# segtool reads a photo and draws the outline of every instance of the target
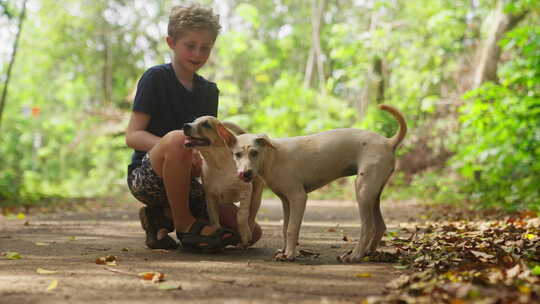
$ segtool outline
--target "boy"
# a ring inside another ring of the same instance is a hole
[[[199,218],[207,218],[206,209],[202,187],[195,178],[200,175],[202,160],[196,152],[184,147],[185,136],[181,130],[184,124],[204,115],[217,116],[219,90],[216,84],[205,79],[196,73],[207,61],[221,27],[217,16],[210,10],[195,5],[188,7],[173,6],[169,17],[167,43],[173,54],[172,63],[155,66],[147,70],[139,81],[130,120],[126,132],[126,144],[135,150],[128,168],[128,185],[133,195],[146,206],[140,209],[139,214],[142,226],[146,233],[146,245],[153,249],[175,249],[179,245],[167,234],[175,229],[183,249],[207,252],[219,251],[226,246],[238,243],[238,236],[232,231],[211,226]],[[225,227],[236,228],[236,206],[225,206],[220,209],[221,221]],[[260,226],[256,224],[253,228],[253,243],[259,239],[262,233]]]

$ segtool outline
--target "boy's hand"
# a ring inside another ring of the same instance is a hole
[[[192,177],[197,177],[201,176],[202,170],[202,159],[198,151],[194,151],[192,155],[192,164],[191,173]]]

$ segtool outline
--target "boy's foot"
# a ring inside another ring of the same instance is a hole
[[[159,240],[158,238],[158,230],[165,229],[169,232],[174,231],[174,226],[172,220],[167,218],[164,214],[164,210],[160,208],[142,207],[139,211],[139,216],[142,228],[146,231],[146,246],[152,249],[175,249],[179,246],[177,242],[167,234]]]
[[[234,232],[222,228],[218,228],[208,235],[202,233],[203,229],[210,226],[208,223],[197,219],[191,226],[188,232],[177,232],[177,236],[180,241],[183,250],[195,252],[210,253],[220,252],[225,247],[228,245],[232,245],[237,239]]]

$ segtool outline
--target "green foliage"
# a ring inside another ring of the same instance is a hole
[[[23,204],[32,204],[48,198],[70,198],[108,196],[122,193],[124,186],[124,172],[126,167],[125,163],[127,158],[122,137],[115,137],[100,130],[88,127],[101,122],[93,120],[88,120],[81,124],[76,120],[54,119],[51,113],[38,116],[23,115],[24,119],[8,119],[3,130],[7,136],[3,136],[0,140],[0,206]]]
[[[410,128],[407,140],[430,128],[449,128],[437,113],[445,103],[452,112],[452,92],[459,90],[464,59],[469,57],[480,37],[482,21],[493,12],[495,1],[438,0],[378,1],[327,1],[320,30],[321,59],[325,81],[319,82],[317,70],[310,81],[306,79],[306,67],[312,43],[312,7],[301,1],[286,0],[218,1],[203,0],[200,4],[227,9],[219,11],[224,26],[211,58],[200,74],[217,83],[220,89],[220,118],[237,122],[246,129],[274,137],[303,135],[339,127],[360,127],[391,136],[397,128],[395,120],[375,106],[376,101],[394,105],[404,113]],[[147,67],[169,61],[169,51],[164,41],[167,16],[173,1],[154,2],[111,0],[61,2],[49,0],[36,0],[28,9],[0,133],[0,200],[3,204],[35,201],[53,197],[102,196],[126,191],[124,176],[131,152],[122,141],[136,82]],[[534,11],[524,26],[519,27],[504,41],[505,63],[499,66],[501,85],[489,84],[470,94],[462,110],[462,131],[429,145],[459,143],[455,148],[457,155],[445,172],[458,170],[462,177],[456,184],[439,172],[427,173],[422,180],[414,178],[412,186],[427,197],[444,197],[448,200],[470,199],[476,202],[522,206],[535,203],[539,196],[533,185],[538,184],[538,118],[538,12],[538,0],[509,1],[505,10],[515,13]],[[367,100],[367,108],[358,108],[375,77],[384,77],[384,93],[381,101]],[[0,24],[15,25],[19,1],[0,1]],[[351,192],[339,193],[339,189],[352,189],[348,180],[322,190],[318,197],[333,195],[350,198]],[[1,49],[0,70],[5,74],[6,50]],[[407,185],[399,176],[392,181],[394,186]],[[381,62],[380,75],[373,75],[375,62]],[[474,171],[482,170],[480,182],[474,182]],[[32,107],[42,110],[39,116],[30,115]],[[410,140],[397,153],[409,150]]]
[[[92,4],[72,2],[60,4],[55,1],[39,1],[40,10],[28,12],[7,101],[0,136],[0,205],[29,204],[52,198],[96,197],[113,195],[125,190],[124,178],[129,152],[121,136],[113,136],[124,127],[115,107],[121,107],[141,71],[136,64],[142,55],[142,51],[120,42],[109,48],[113,56],[120,59],[114,61],[111,70],[116,70],[111,80],[112,88],[112,100],[105,102],[102,77],[105,69],[104,54],[104,12],[114,15],[116,2],[99,1]],[[114,25],[110,25],[111,42],[122,35],[122,31],[114,32]],[[130,36],[123,36],[124,43]]]
[[[324,130],[343,127],[350,127],[354,123],[356,111],[350,108],[342,101],[333,97],[320,94],[310,89],[304,87],[300,78],[283,73],[279,80],[274,83],[271,92],[259,104],[259,108],[265,111],[256,111],[251,118],[253,121],[255,130],[266,130],[271,131],[272,136],[283,137],[314,133]]]
[[[455,204],[460,204],[467,201],[468,197],[464,189],[465,185],[461,179],[455,179],[457,178],[446,170],[439,169],[437,170],[432,170],[415,175],[411,181],[407,182],[402,173],[397,173],[392,179],[388,186],[387,195],[394,199],[408,199],[412,198],[419,199],[434,203]]]
[[[482,204],[503,206],[510,209],[526,207],[540,209],[540,147],[540,52],[540,26],[528,26],[516,29],[502,43],[507,52],[512,52],[516,58],[504,64],[500,70],[500,86],[489,82],[478,89],[465,94],[468,101],[461,109],[461,137],[463,141],[456,149],[457,153],[454,164],[468,181],[464,189],[468,192],[469,199]]]

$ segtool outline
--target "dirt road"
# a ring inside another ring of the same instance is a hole
[[[320,255],[305,256],[293,263],[273,262],[271,257],[275,249],[281,247],[281,204],[274,200],[265,200],[258,217],[264,229],[263,237],[254,247],[247,250],[228,249],[220,255],[202,255],[146,249],[143,240],[144,234],[137,219],[138,202],[118,203],[113,206],[85,212],[59,212],[51,214],[31,215],[23,219],[9,219],[0,215],[0,252],[4,253],[0,258],[0,303],[149,303],[153,301],[163,303],[358,303],[367,296],[381,294],[386,283],[400,274],[388,263],[369,263],[346,265],[336,262],[336,256],[352,247],[353,243],[344,241],[344,235],[357,240],[358,221],[355,201],[309,201],[300,238],[300,248]],[[389,229],[395,229],[401,224],[415,219],[418,208],[413,202],[396,202],[384,201],[383,213]],[[140,272],[163,272],[166,280],[158,284],[136,277]],[[113,254],[117,259],[117,266],[96,265],[95,259]],[[21,258],[11,260],[4,256],[6,252],[17,252]],[[44,274],[47,270],[55,273]]]

